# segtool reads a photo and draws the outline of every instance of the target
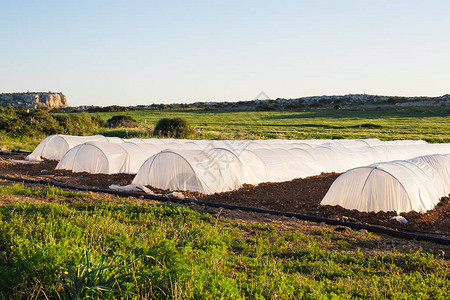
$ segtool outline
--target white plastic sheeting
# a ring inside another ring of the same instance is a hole
[[[240,188],[244,184],[258,184],[264,182],[280,182],[317,175],[323,172],[344,172],[350,169],[392,159],[405,159],[421,155],[440,153],[450,153],[450,144],[430,145],[394,145],[383,147],[358,147],[354,148],[340,147],[319,147],[307,149],[294,148],[290,149],[274,148],[242,149],[232,150],[223,148],[199,149],[195,150],[173,149],[159,153],[147,160],[139,170],[133,184],[145,184],[164,189],[184,190],[189,189],[207,194],[228,191],[233,187]],[[222,154],[226,149],[235,156],[230,158]],[[243,168],[236,169],[236,156]],[[226,185],[221,182],[232,182]],[[216,183],[214,177],[219,176]],[[177,164],[184,165],[178,168]]]
[[[130,156],[120,144],[99,142],[89,142],[77,146],[68,151],[60,161],[55,169],[71,170],[74,172],[86,172],[94,174],[104,174],[127,173],[129,172],[130,164]]]
[[[159,145],[147,144],[134,141],[134,142],[115,143],[99,142],[90,142],[79,145],[73,148],[66,153],[56,167],[58,169],[72,170],[74,172],[86,172],[94,174],[100,173],[105,174],[125,173],[132,174],[136,174],[139,169],[146,160],[153,155],[163,150]]]
[[[275,149],[262,148],[260,149],[256,149],[250,150],[260,158],[266,166],[269,171],[270,176],[263,181],[279,182],[291,180],[303,176],[299,176],[299,171],[300,171],[298,163],[299,161],[291,151],[279,148]]]
[[[353,169],[343,174],[336,179],[323,199],[320,205],[338,205],[347,209],[354,209],[365,212],[394,211],[398,213],[411,211],[424,212],[434,208],[442,196],[447,196],[450,192],[450,155],[429,155],[402,161],[391,161]]]
[[[304,149],[308,149],[321,146],[332,147],[346,147],[353,148],[359,146],[398,145],[416,145],[426,143],[422,141],[393,141],[385,142],[375,139],[353,140],[283,140],[279,139],[275,140],[221,140],[217,141],[205,140],[166,139],[150,138],[152,139],[142,139],[138,138],[124,139],[116,137],[106,137],[99,135],[87,136],[53,135],[44,139],[26,159],[30,161],[38,161],[44,159],[60,160],[66,152],[76,146],[86,142],[107,142],[116,144],[120,144],[126,142],[150,144],[162,146],[162,149],[199,149],[224,148],[232,150],[247,149],[256,149],[265,148],[272,149],[276,148],[283,149],[297,148]]]
[[[127,142],[118,144],[120,146],[128,153],[130,162],[127,169],[126,168],[125,173],[136,174],[142,165],[148,158],[162,150],[158,145],[142,143]]]
[[[210,194],[220,191],[228,191],[237,189],[241,186],[243,171],[244,167],[237,156],[230,151],[225,149],[211,149],[210,151],[177,149],[177,151],[173,150],[165,150],[149,158],[142,166],[132,183],[137,184],[150,185],[157,188],[172,190],[187,190]],[[216,155],[216,159],[212,158]]]
[[[174,189],[183,190],[188,187],[206,193],[222,192],[242,187],[243,184],[258,184],[264,182],[278,182],[317,175],[323,172],[344,172],[350,169],[386,161],[407,159],[422,155],[450,153],[450,144],[428,144],[422,141],[392,141],[386,142],[375,139],[353,140],[227,140],[212,141],[208,140],[148,139],[125,139],[99,136],[83,137],[57,135],[46,138],[29,157],[30,160],[44,158],[61,160],[57,168],[71,170],[75,172],[103,173],[107,174],[122,173],[137,174],[136,179],[142,184],[147,184],[164,189]],[[196,172],[186,180],[187,173],[182,165],[185,165]],[[147,171],[140,167],[152,162]],[[216,174],[218,179],[215,184],[211,174]],[[81,146],[88,141],[87,146]]]
[[[265,181],[269,178],[271,178],[271,174],[269,170],[263,160],[257,155],[253,152],[246,149],[237,150],[233,151],[240,160],[243,166],[243,175],[242,180],[243,178],[244,183],[255,185]]]
[[[101,135],[91,136],[81,136],[59,135],[51,135],[44,139],[26,159],[30,161],[39,161],[43,159],[43,158],[53,160],[60,160],[67,151],[80,144],[87,142],[95,141],[100,142],[108,142],[107,138]]]
[[[397,145],[394,144],[386,146],[360,147],[327,147],[321,146],[309,149],[302,149],[313,157],[308,166],[314,165],[314,167],[320,171],[319,173],[310,173],[309,176],[321,174],[320,172],[336,172],[340,173],[356,167],[365,166],[375,163],[396,160],[404,160],[419,156],[438,154],[445,154],[450,153],[450,144],[427,144],[405,145]]]

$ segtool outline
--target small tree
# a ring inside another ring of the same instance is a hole
[[[123,115],[117,115],[119,116],[114,116],[111,118],[107,120],[107,127],[113,128],[122,127],[138,127],[138,124],[136,120],[129,116]]]
[[[31,129],[36,132],[42,132],[47,135],[63,133],[63,129],[58,122],[48,111],[44,110],[36,110],[33,112],[28,114],[22,114],[22,116],[28,120],[27,122]]]
[[[161,136],[176,138],[188,138],[194,131],[192,127],[186,119],[182,118],[163,118],[158,121],[153,132],[154,135]]]

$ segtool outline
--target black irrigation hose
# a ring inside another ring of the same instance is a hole
[[[31,154],[32,152],[27,150],[19,149],[15,150],[9,151],[0,151],[0,155],[12,155],[10,154],[14,155],[27,154]]]
[[[441,233],[433,232],[424,231],[409,229],[402,229],[405,230],[407,232],[419,233],[431,235],[435,235],[450,236],[450,234],[445,233]]]
[[[83,191],[111,194],[124,197],[133,197],[140,198],[142,197],[146,199],[162,201],[168,201],[181,204],[187,204],[191,203],[199,205],[217,208],[222,208],[234,210],[238,210],[289,217],[312,222],[323,223],[331,225],[343,226],[358,229],[364,229],[368,231],[379,233],[401,238],[419,240],[446,245],[450,245],[450,239],[439,238],[435,237],[407,232],[399,231],[378,226],[363,224],[347,222],[325,218],[293,213],[269,210],[263,209],[226,204],[221,204],[199,201],[192,199],[183,199],[145,194],[90,188],[84,188],[66,185],[46,180],[35,180],[11,177],[0,175],[0,179],[25,183],[42,184],[51,185],[57,187]]]

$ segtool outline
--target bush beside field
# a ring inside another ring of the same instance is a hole
[[[157,123],[153,131],[153,135],[160,137],[178,138],[183,139],[189,138],[194,132],[193,128],[191,126],[187,120],[183,118],[161,118]]]

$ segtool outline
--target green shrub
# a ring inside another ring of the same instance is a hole
[[[41,132],[47,135],[50,135],[64,133],[64,128],[60,126],[59,122],[46,110],[36,110],[30,113],[23,114],[24,119],[27,119],[27,123],[34,132]]]
[[[129,116],[125,115],[118,115],[116,116],[111,117],[113,118],[108,119],[106,123],[108,128],[126,127],[133,128],[138,127],[138,124],[136,120]]]
[[[154,135],[169,137],[176,138],[188,138],[194,131],[193,129],[187,120],[183,118],[163,118],[158,121],[153,132]]]
[[[275,105],[271,103],[260,103],[262,104],[257,104],[259,105],[255,108],[259,111],[275,111],[277,109],[276,105]]]
[[[16,109],[15,109],[10,106],[6,107],[7,108],[0,107],[0,131],[9,136],[14,137],[18,137],[26,135],[31,135],[32,133],[31,129],[26,123],[25,119],[16,113]]]
[[[32,110],[26,109],[15,109],[11,107],[0,107],[0,132],[10,137],[26,137],[46,135],[59,134],[81,135],[92,134],[100,127],[104,127],[104,122],[97,116],[91,117],[88,113],[74,114],[60,114],[56,115],[50,114],[47,110],[43,109]]]
[[[55,115],[54,117],[59,123],[63,133],[73,135],[91,134],[99,127],[103,127],[105,123],[96,116],[92,117],[84,112],[80,114],[67,114]]]

